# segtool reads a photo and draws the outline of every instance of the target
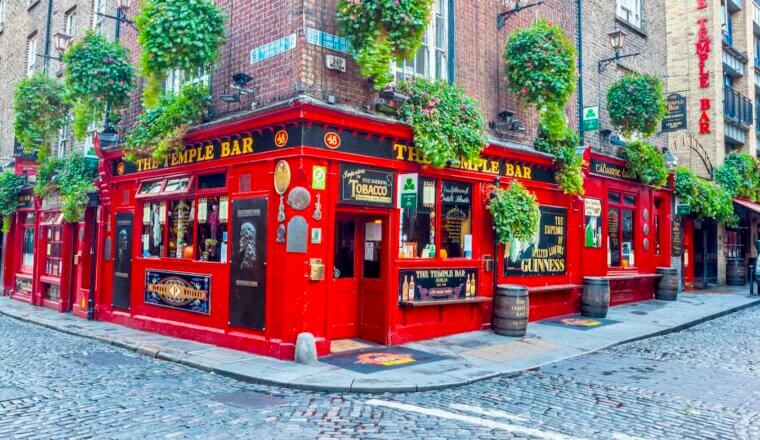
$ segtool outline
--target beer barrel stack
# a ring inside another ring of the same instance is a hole
[[[514,285],[498,285],[494,297],[494,304],[493,329],[495,333],[504,336],[521,337],[525,335],[527,331],[528,316],[529,308],[529,297],[528,288],[524,286]]]

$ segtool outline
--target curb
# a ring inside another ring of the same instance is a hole
[[[140,355],[187,366],[202,371],[215,374],[248,383],[309,391],[371,394],[392,393],[406,393],[439,390],[460,387],[488,379],[517,377],[527,372],[537,371],[544,366],[586,355],[633,342],[674,333],[759,305],[760,297],[747,303],[707,315],[691,321],[657,331],[621,340],[602,347],[552,360],[534,366],[511,371],[496,372],[462,380],[454,380],[448,384],[418,385],[409,382],[409,386],[396,384],[385,388],[380,384],[376,387],[366,384],[354,384],[354,380],[347,386],[335,386],[301,382],[288,382],[264,378],[258,378],[226,370],[221,366],[211,365],[176,355],[172,352],[149,349],[140,345],[89,332],[83,329],[79,331],[54,324],[27,314],[13,314],[0,307],[0,314],[20,321],[29,323],[67,334],[88,339],[129,350]]]

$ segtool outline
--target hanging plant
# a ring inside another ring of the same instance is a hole
[[[513,181],[508,189],[494,188],[487,207],[492,216],[495,231],[499,242],[505,244],[510,243],[514,240],[528,240],[533,236],[538,226],[540,214],[536,196],[517,181]]]
[[[576,85],[575,47],[561,28],[542,19],[529,27],[516,30],[511,34],[504,54],[506,74],[510,91],[527,102],[542,107],[547,104],[558,104],[563,107]]]
[[[753,201],[757,201],[760,190],[760,165],[755,158],[746,153],[740,152],[731,152],[725,159],[724,164],[716,170],[715,177],[716,182],[720,185],[734,197],[738,196],[745,197]]]
[[[376,89],[381,89],[393,81],[392,66],[393,61],[407,59],[419,49],[430,17],[433,0],[379,0],[373,1],[339,0],[337,6],[337,15],[340,27],[339,34],[348,40],[354,52],[354,58],[361,68],[362,75],[371,78]]]
[[[559,186],[565,194],[580,195],[584,194],[582,169],[583,163],[581,156],[577,154],[576,149],[579,143],[579,136],[574,130],[570,129],[564,112],[558,104],[551,104],[540,114],[538,135],[533,146],[539,151],[554,155],[557,170],[556,179]]]
[[[721,186],[713,182],[698,177],[689,169],[685,167],[679,167],[675,173],[675,193],[681,202],[690,204],[691,213],[699,219],[712,219],[730,226],[737,224],[738,220],[734,213],[733,196]]]
[[[14,117],[14,133],[18,142],[27,154],[37,154],[38,159],[43,159],[49,155],[53,142],[59,137],[59,132],[66,124],[70,108],[66,98],[65,87],[59,79],[49,77],[45,72],[39,72],[28,78],[21,79],[15,92],[13,105]]]
[[[658,76],[634,73],[629,73],[613,83],[610,87],[607,94],[607,108],[612,125],[627,137],[637,133],[647,137],[655,133],[658,129],[665,114],[665,99],[663,93],[662,81]]]
[[[628,143],[622,150],[622,156],[627,162],[627,168],[641,183],[653,186],[661,187],[666,185],[669,172],[667,162],[663,153],[652,144],[642,141],[633,141]]]
[[[39,161],[36,178],[34,186],[34,192],[37,196],[42,198],[46,197],[56,190],[56,185],[54,181],[57,177],[57,175],[61,166],[61,161],[58,159],[53,157],[49,157]]]
[[[136,20],[138,30],[138,42],[142,50],[140,61],[141,65],[141,73],[147,80],[143,92],[144,102],[147,107],[152,107],[158,103],[161,94],[162,86],[169,72],[176,69],[192,74],[209,68],[218,57],[219,49],[226,41],[225,28],[226,14],[210,0],[146,0]]]
[[[80,140],[85,138],[89,126],[101,117],[107,105],[110,105],[110,110],[116,113],[130,104],[130,94],[134,88],[135,80],[135,72],[130,60],[128,50],[119,42],[111,42],[92,30],[88,30],[84,38],[69,48],[62,57],[65,68],[65,84],[74,106],[74,115],[72,129],[75,139]]]
[[[127,136],[122,147],[126,158],[132,161],[141,156],[151,156],[160,163],[171,153],[184,148],[183,138],[188,129],[201,121],[210,103],[209,91],[206,87],[198,85],[185,85],[178,94],[164,94],[155,108],[144,110]]]
[[[433,167],[442,167],[462,159],[467,160],[478,159],[487,142],[484,129],[484,120],[476,101],[465,94],[462,89],[445,81],[430,82],[422,78],[400,84],[401,91],[409,97],[401,106],[400,115],[403,120],[412,126],[414,133],[414,144]]]
[[[25,186],[26,182],[23,176],[20,176],[9,170],[0,173],[0,213],[3,217],[2,231],[6,233],[9,232],[11,216],[19,208],[19,194],[21,189]]]

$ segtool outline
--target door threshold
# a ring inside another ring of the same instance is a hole
[[[332,340],[330,350],[331,353],[338,353],[362,349],[381,345],[372,342],[357,338],[350,338],[346,339],[342,339]]]

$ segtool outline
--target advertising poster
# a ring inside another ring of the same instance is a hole
[[[342,163],[340,169],[340,203],[355,205],[361,205],[387,207],[392,207],[394,202],[394,188],[395,176],[394,172],[390,170],[376,169],[360,166]]]
[[[477,297],[477,269],[457,269],[428,269],[400,270],[399,275],[399,302],[453,300]]]
[[[211,277],[207,275],[192,274],[162,271],[148,269],[146,273],[144,303],[208,315],[210,311],[210,289]]]
[[[505,246],[505,256],[504,275],[509,276],[532,275],[557,275],[566,273],[566,234],[567,230],[566,219],[566,209],[557,207],[540,206],[540,220],[536,231],[531,239],[525,242],[515,240]]]
[[[590,248],[601,248],[602,242],[602,227],[601,220],[602,206],[600,199],[586,198],[584,202],[585,206],[585,224],[584,235],[585,247]]]

